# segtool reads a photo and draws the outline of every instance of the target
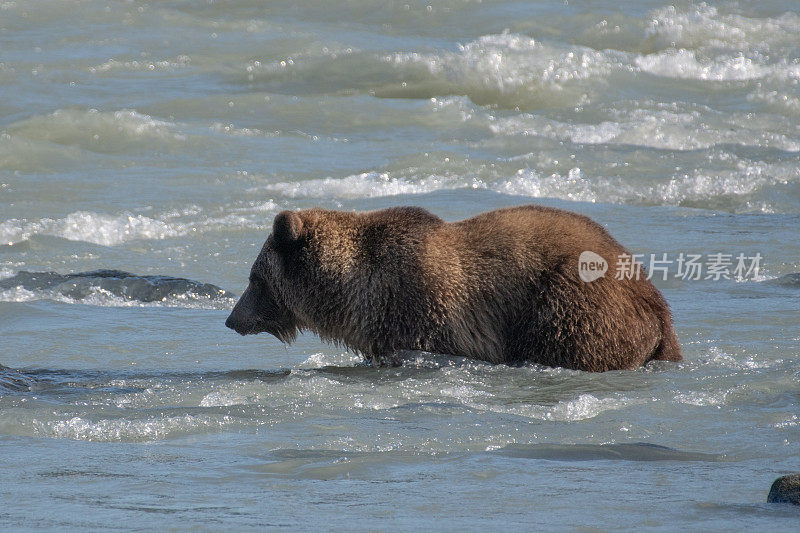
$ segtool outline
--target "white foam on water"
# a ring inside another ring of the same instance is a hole
[[[387,172],[376,172],[372,171],[339,178],[329,177],[318,179],[295,182],[282,182],[263,186],[264,190],[277,192],[289,198],[365,198],[400,195],[405,194],[420,194],[451,187],[455,180],[444,176],[434,175],[418,178],[414,176],[408,178],[402,177],[396,177]]]
[[[59,219],[45,218],[36,220],[12,219],[0,223],[0,243],[11,245],[28,240],[33,236],[38,234],[55,236],[74,241],[82,241],[105,246],[115,246],[136,240],[159,240],[227,228],[243,228],[262,229],[266,221],[263,214],[279,210],[279,206],[274,201],[253,201],[243,205],[232,205],[222,206],[218,211],[225,214],[214,216],[195,206],[182,210],[166,212],[153,218],[140,214],[127,212],[115,215],[85,211],[77,211]]]
[[[635,63],[642,71],[658,76],[682,79],[693,79],[705,81],[739,81],[761,79],[776,71],[772,68],[758,64],[752,59],[739,55],[732,57],[721,56],[711,60],[698,61],[695,50],[669,50],[646,56],[636,57]]]
[[[773,427],[780,429],[793,428],[800,427],[800,417],[797,415],[791,415],[787,417],[782,421],[774,424],[773,423]]]
[[[107,246],[119,244],[135,239],[161,239],[177,235],[177,231],[164,222],[147,217],[140,214],[124,214],[117,216],[113,216],[87,212],[75,212],[62,219],[54,222],[50,229],[50,233],[73,241],[84,241]]]
[[[797,36],[800,31],[800,15],[793,12],[787,12],[777,17],[750,18],[734,12],[726,13],[705,2],[683,6],[670,5],[656,10],[652,13],[647,35],[656,44],[663,47],[694,48],[704,47],[725,48],[732,50],[747,50],[758,48],[767,50],[786,44],[796,43]]]
[[[97,109],[59,109],[47,115],[37,116],[9,125],[6,131],[12,135],[68,146],[76,146],[87,150],[99,152],[116,152],[129,150],[131,146],[141,145],[152,146],[156,143],[183,142],[187,137],[179,129],[177,124],[141,113],[133,109],[124,109],[113,111],[101,111]]]
[[[163,440],[170,437],[215,431],[235,425],[236,419],[227,415],[195,415],[185,414],[177,416],[141,419],[105,419],[93,421],[78,416],[63,420],[33,420],[32,425],[36,436],[103,442],[119,442]]]
[[[672,177],[667,184],[658,185],[653,192],[654,199],[660,199],[668,205],[679,205],[686,202],[698,202],[716,197],[731,196],[742,196],[751,194],[764,187],[769,182],[768,178],[757,171],[751,176],[745,175],[738,175],[727,172],[722,172],[710,175],[700,171],[694,171],[692,176]]]
[[[476,409],[519,416],[543,421],[564,422],[574,422],[594,418],[605,412],[623,409],[633,405],[643,404],[646,400],[621,397],[615,398],[599,398],[591,394],[582,394],[571,400],[562,400],[552,406],[534,404],[507,406],[470,401],[463,402],[467,405]]]
[[[445,68],[449,65],[452,72],[465,72],[477,78],[489,81],[502,92],[517,88],[536,81],[554,84],[561,84],[573,81],[581,81],[609,74],[616,63],[616,54],[612,51],[602,52],[580,47],[561,49],[548,44],[540,43],[524,35],[507,33],[483,36],[472,42],[459,46],[459,55],[445,55]]]
[[[46,300],[73,305],[78,304],[102,307],[127,307],[131,308],[162,307],[199,309],[231,310],[236,302],[236,298],[230,297],[212,298],[190,292],[166,297],[158,301],[143,301],[116,295],[107,290],[100,287],[91,287],[88,294],[80,298],[73,298],[59,292],[51,290],[38,290],[32,291],[20,286],[8,289],[0,290],[0,302],[14,302],[18,303],[34,301]]]
[[[110,112],[102,112],[95,109],[90,109],[85,112],[74,110],[56,110],[51,116],[61,122],[81,124],[85,122],[92,124],[114,126],[117,131],[137,136],[152,134],[160,137],[166,135],[179,138],[183,136],[172,134],[176,124],[171,122],[158,119],[146,114],[140,113],[133,109],[126,109]]]
[[[713,392],[703,391],[693,391],[691,392],[676,394],[673,400],[678,403],[695,406],[717,406],[724,405],[727,399],[728,393],[727,391],[717,391]]]
[[[145,60],[126,60],[110,59],[100,64],[88,67],[88,71],[92,73],[100,73],[122,71],[172,71],[187,67],[191,62],[191,57],[187,55],[179,55],[171,59]]]
[[[489,185],[485,188],[504,194],[526,196],[537,198],[544,197],[559,198],[577,201],[594,202],[598,201],[598,195],[591,182],[584,177],[579,167],[573,167],[566,176],[552,173],[546,177],[531,169],[520,169],[515,177]]]
[[[90,294],[80,299],[75,299],[56,293],[43,292],[43,298],[51,299],[64,303],[73,304],[77,303],[105,307],[163,307],[224,310],[232,309],[236,302],[236,298],[229,297],[223,298],[214,298],[189,292],[164,297],[159,301],[145,302],[138,300],[125,298],[98,287],[91,290]]]
[[[537,136],[580,144],[603,145],[630,145],[672,150],[689,150],[706,149],[722,144],[733,144],[776,149],[795,152],[800,150],[800,136],[795,133],[792,123],[780,116],[767,116],[768,123],[755,123],[751,113],[734,113],[717,111],[707,106],[676,103],[665,104],[652,101],[621,102],[609,107],[607,112],[612,118],[597,123],[563,122],[538,114],[525,113],[504,117],[496,117],[492,114],[479,109],[471,109],[466,119],[484,123],[497,136]],[[464,106],[462,102],[446,100],[436,103],[439,108]]]
[[[251,214],[256,214],[269,213],[278,211],[283,208],[271,199],[266,201],[253,201],[247,202],[247,204],[243,206],[228,206],[227,209],[236,213],[240,213],[244,215]],[[211,219],[214,220],[227,220],[223,217],[222,219]]]
[[[130,409],[156,407],[165,403],[163,398],[158,394],[164,391],[164,384],[160,383],[150,383],[143,391],[122,394],[114,398],[105,399],[94,402],[101,405],[110,404],[115,405],[120,408]],[[109,382],[109,386],[122,389],[127,388],[138,388],[144,386],[140,380],[130,379],[116,379]]]
[[[695,364],[701,366],[710,366],[734,372],[744,371],[761,370],[778,367],[784,365],[784,360],[779,358],[771,359],[766,359],[762,358],[757,355],[749,355],[741,359],[734,357],[715,345],[710,344],[703,355],[699,358]]]
[[[765,274],[761,271],[749,277],[736,277],[732,279],[736,283],[741,283],[745,284],[754,283],[759,283],[776,279],[780,277],[777,275],[773,275]]]
[[[645,38],[657,48],[650,54],[640,54],[609,49],[597,50],[575,46],[564,46],[515,33],[490,34],[458,46],[457,51],[419,52],[399,52],[383,57],[383,61],[397,68],[422,67],[430,77],[424,78],[409,72],[408,91],[416,87],[437,94],[465,94],[478,103],[501,103],[505,107],[533,102],[555,106],[562,104],[584,105],[617,74],[641,72],[679,80],[690,79],[707,82],[743,82],[757,80],[795,80],[800,73],[800,60],[787,58],[771,58],[767,53],[773,47],[790,46],[800,30],[800,16],[788,14],[772,19],[751,19],[733,14],[720,14],[716,8],[701,4],[695,9],[666,8],[655,12]]]
[[[736,210],[772,212],[773,208],[767,204],[745,200],[750,196],[775,186],[800,181],[800,169],[743,160],[737,160],[733,169],[721,169],[711,174],[706,170],[695,170],[690,174],[675,176],[667,183],[658,185],[650,190],[648,196],[654,203],[672,205],[702,204],[715,200],[725,202]]]
[[[319,352],[309,356],[306,360],[297,365],[296,369],[314,369],[329,366],[351,366],[363,361],[363,357],[354,354],[350,352],[345,352],[334,354]]]
[[[501,34],[490,34],[458,46],[456,51],[440,51],[432,53],[412,52],[398,52],[384,57],[383,61],[401,71],[411,70],[406,77],[411,78],[407,89],[418,88],[436,94],[465,94],[478,103],[500,103],[504,108],[531,102],[551,105],[580,103],[586,99],[586,94],[594,92],[613,72],[632,69],[625,53],[612,50],[599,51],[579,46],[566,46],[537,41],[526,35],[505,32]],[[414,72],[415,67],[427,70],[428,78]]]
[[[799,60],[776,52],[795,47],[800,29],[800,15],[789,11],[777,17],[749,18],[733,11],[729,12],[727,7],[715,7],[703,2],[695,5],[664,7],[653,12],[646,35],[648,44],[655,45],[656,49],[653,53],[635,58],[635,65],[643,71],[659,76],[672,78],[722,82],[760,80],[790,80],[798,78]],[[777,99],[788,95],[778,94]]]
[[[276,131],[267,132],[256,128],[250,128],[238,127],[231,123],[214,122],[210,127],[211,131],[221,134],[243,137],[276,137],[280,135],[280,132]]]
[[[202,407],[215,407],[222,406],[243,405],[249,403],[248,398],[232,391],[213,391],[203,397],[199,404]]]
[[[500,192],[511,194],[536,195],[601,202],[701,207],[737,212],[759,212],[772,213],[776,211],[776,205],[759,197],[774,187],[800,182],[800,168],[782,163],[774,164],[737,158],[725,152],[720,156],[712,154],[709,159],[719,159],[723,167],[711,172],[701,169],[696,169],[686,173],[675,173],[668,181],[654,184],[650,181],[637,181],[619,178],[606,178],[599,176],[582,176],[579,180],[547,179],[550,188],[540,189],[525,179],[516,184],[513,179]]]
[[[755,102],[762,102],[771,108],[783,112],[788,112],[796,114],[800,114],[800,98],[775,89],[759,87],[747,96],[748,101]]]
[[[25,228],[25,222],[17,219],[11,219],[0,223],[0,241],[2,244],[10,246],[18,242],[29,239],[31,234],[30,232],[26,233]]]
[[[543,419],[550,421],[564,421],[566,422],[584,420],[595,417],[606,411],[613,410],[619,410],[634,404],[642,403],[642,401],[624,398],[599,398],[591,394],[580,394],[577,399],[559,402],[553,407],[544,409]]]
[[[477,397],[490,397],[493,395],[489,392],[481,389],[467,383],[461,383],[448,386],[444,386],[440,389],[440,393],[445,396],[448,396],[460,400],[470,400]]]
[[[432,114],[427,116],[441,119],[441,124],[446,125],[452,124],[453,120],[451,118],[454,114],[460,122],[464,123],[468,122],[474,118],[478,117],[482,120],[494,120],[492,116],[487,114],[485,110],[471,102],[466,96],[449,96],[447,97],[432,97],[429,101],[429,108]],[[444,116],[448,118],[440,118]]]
[[[78,211],[59,219],[44,218],[36,221],[13,219],[0,223],[0,242],[11,244],[30,239],[32,235],[43,234],[56,236],[75,241],[83,241],[106,246],[112,246],[136,239],[161,239],[178,235],[178,231],[171,227],[167,223],[138,214],[126,213],[116,216],[83,211]]]
[[[171,405],[189,407],[222,407],[257,403],[260,395],[269,390],[261,381],[206,382],[202,379],[192,380],[176,380],[172,379],[154,381],[150,379],[122,379],[110,384],[114,387],[142,389],[134,392],[103,397],[95,402],[101,405],[111,405],[130,410],[138,409],[145,410]]]
[[[43,298],[42,294],[25,289],[20,286],[8,289],[0,290],[0,301],[7,302],[24,302],[38,300]]]
[[[413,174],[406,176],[394,176],[388,172],[370,172],[338,178],[329,177],[321,179],[271,184],[262,188],[268,191],[276,192],[291,198],[366,198],[413,194],[422,194],[444,189],[459,188],[487,189],[506,194],[536,197],[552,197],[593,202],[597,200],[597,196],[591,189],[591,185],[583,176],[580,169],[576,167],[570,170],[566,176],[555,174],[544,176],[532,169],[520,169],[515,177],[494,182],[488,182],[476,177],[465,177],[436,175],[418,176]]]
[[[425,174],[420,169],[413,167],[399,171],[373,171],[341,177],[330,177],[292,182],[279,182],[253,188],[252,193],[268,192],[277,193],[289,198],[335,198],[339,199],[369,198],[402,195],[423,194],[445,189],[457,189],[461,188],[486,189],[509,194],[533,196],[553,196],[568,199],[580,199],[594,202],[593,194],[587,189],[587,182],[583,177],[579,168],[573,168],[564,176],[557,175],[543,176],[531,169],[520,169],[513,178],[488,181],[471,174],[469,170],[443,174]]]
[[[760,162],[752,162],[727,155],[727,167],[711,173],[697,169],[685,174],[676,174],[665,182],[657,183],[609,178],[588,174],[579,167],[573,167],[564,174],[543,172],[529,168],[518,169],[513,177],[486,179],[468,175],[416,175],[417,169],[411,168],[405,172],[369,172],[338,178],[331,177],[304,181],[269,184],[259,189],[277,193],[290,198],[366,198],[413,194],[423,194],[444,189],[470,188],[490,190],[504,194],[541,198],[546,197],[577,201],[666,205],[701,205],[705,202],[715,202],[715,208],[736,211],[753,211],[770,212],[774,210],[771,204],[756,200],[751,201],[750,197],[776,185],[800,181],[800,169]],[[674,142],[682,143],[682,138]]]

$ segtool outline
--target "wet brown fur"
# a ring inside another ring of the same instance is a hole
[[[251,269],[250,284],[225,324],[243,334],[267,331],[289,343],[299,330],[308,329],[324,339],[344,345],[380,363],[388,363],[399,350],[422,350],[508,364],[527,362],[591,371],[637,368],[650,360],[681,361],[681,352],[673,328],[669,307],[655,286],[640,272],[640,279],[616,280],[613,272],[619,255],[629,253],[603,228],[584,215],[540,206],[522,206],[488,212],[466,220],[449,224],[420,207],[400,207],[361,213],[316,209],[278,214],[272,232]],[[610,266],[606,276],[587,284],[578,277],[578,256],[586,249],[601,255]]]

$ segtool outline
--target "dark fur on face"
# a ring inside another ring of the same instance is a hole
[[[252,267],[249,285],[225,324],[243,335],[266,331],[287,343],[305,328],[330,341],[350,348],[378,363],[390,362],[398,351],[421,350],[508,364],[527,362],[592,371],[635,368],[651,360],[682,360],[668,305],[653,284],[644,277],[619,280],[610,275],[587,283],[578,278],[578,256],[585,250],[593,251],[613,266],[618,256],[629,253],[601,226],[582,215],[540,206],[524,206],[488,212],[464,221],[449,223],[418,207],[400,207],[361,213],[314,209],[296,212],[284,211],[275,218],[273,230]]]
[[[279,292],[274,289],[274,278],[270,265],[267,261],[270,254],[274,254],[275,243],[272,235],[265,244],[258,259],[252,267],[248,286],[242,295],[224,324],[242,335],[255,334],[266,332],[273,335],[283,342],[290,343],[296,338],[299,326],[293,314],[285,305]]]

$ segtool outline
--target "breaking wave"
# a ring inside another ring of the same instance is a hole
[[[254,61],[245,66],[246,82],[277,92],[297,92],[299,84],[308,93],[351,90],[355,89],[380,97],[423,98],[452,95],[465,95],[478,104],[511,108],[517,106],[570,105],[585,99],[588,93],[594,94],[612,72],[630,70],[625,54],[611,50],[602,51],[541,42],[522,34],[506,32],[500,34],[489,34],[459,46],[453,51],[375,53],[350,48],[321,55],[300,55],[283,60],[267,62]]]
[[[113,307],[152,306],[183,307],[217,309],[230,309],[235,302],[235,295],[215,285],[177,277],[154,275],[137,275],[117,270],[96,270],[70,274],[61,274],[53,272],[34,272],[20,271],[16,275],[0,280],[0,301],[18,302],[45,299],[63,302]]]
[[[6,134],[12,138],[20,137],[33,141],[41,141],[57,145],[77,147],[92,152],[111,154],[130,151],[131,148],[163,148],[166,144],[185,141],[187,136],[178,129],[177,124],[129,109],[123,109],[115,111],[102,111],[95,109],[75,109],[69,108],[57,110],[47,115],[35,116],[23,121],[12,124],[6,130]]]
[[[105,246],[113,246],[136,240],[158,240],[229,228],[264,228],[267,221],[266,213],[277,212],[279,206],[271,200],[263,201],[252,201],[240,206],[228,205],[209,213],[196,206],[175,210],[151,217],[128,212],[116,215],[84,211],[71,213],[62,218],[44,218],[36,220],[12,219],[0,223],[0,243],[11,245],[28,240],[35,235],[49,235],[75,241],[82,241]]]
[[[569,141],[576,144],[637,146],[666,150],[686,151],[710,148],[721,145],[749,146],[793,152],[800,152],[800,138],[753,126],[751,117],[744,113],[721,113],[705,107],[671,104],[644,104],[631,108],[610,109],[611,119],[596,123],[562,122],[537,115],[525,114],[492,120],[489,126],[493,133],[503,136],[537,136]]]
[[[83,241],[106,246],[112,246],[136,239],[162,239],[180,235],[181,231],[164,221],[155,219],[139,214],[127,213],[115,216],[83,211],[78,211],[59,219],[44,218],[34,221],[13,219],[0,223],[0,240],[9,245],[28,240],[35,234],[52,235],[75,241]]]
[[[736,51],[758,49],[767,49],[796,44],[798,31],[800,33],[800,17],[797,13],[787,12],[777,17],[751,18],[733,11],[727,13],[705,2],[684,7],[672,5],[655,10],[652,14],[646,36],[651,45],[660,48],[716,48]]]
[[[796,80],[800,75],[800,62],[796,59],[771,59],[762,51],[794,45],[796,32],[800,30],[800,17],[790,13],[771,19],[751,19],[733,14],[721,14],[716,8],[700,4],[686,9],[671,7],[655,11],[647,28],[638,35],[639,45],[629,50],[614,49],[611,42],[595,42],[596,48],[566,44],[511,31],[484,35],[460,45],[453,49],[382,52],[353,48],[333,49],[315,53],[306,50],[278,60],[253,60],[242,67],[246,83],[279,93],[304,94],[358,91],[381,97],[424,98],[463,95],[478,104],[507,109],[533,109],[580,106],[612,91],[622,94],[626,85],[640,73],[675,79],[690,79],[705,83],[744,82],[769,78],[776,82]],[[585,29],[597,33],[596,27]]]
[[[522,168],[515,171],[512,164],[501,165],[487,176],[485,170],[477,167],[472,173],[432,174],[417,174],[421,169],[413,168],[380,172],[367,172],[338,178],[332,177],[293,182],[281,182],[265,185],[259,189],[291,198],[324,199],[331,198],[349,199],[421,194],[447,189],[475,189],[488,190],[503,194],[536,198],[554,198],[576,201],[711,208],[723,211],[740,212],[793,210],[797,206],[783,204],[791,201],[792,196],[781,198],[775,195],[779,187],[797,187],[800,182],[800,170],[790,165],[767,165],[752,163],[729,156],[726,160],[734,162],[733,168],[724,168],[711,172],[699,170],[676,174],[667,180],[627,179],[623,177],[603,177],[577,167],[570,168],[565,172],[548,172],[530,168]]]

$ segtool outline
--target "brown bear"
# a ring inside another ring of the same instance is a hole
[[[448,223],[420,207],[398,207],[368,212],[346,212],[318,209],[280,212],[274,220],[273,229],[251,269],[249,284],[225,323],[241,335],[268,332],[284,342],[291,342],[300,330],[310,330],[325,340],[351,348],[376,364],[393,364],[397,352],[420,350],[513,365],[527,362],[591,371],[637,368],[651,360],[681,361],[681,354],[667,303],[636,262],[626,277],[600,271],[630,255],[605,229],[587,217],[559,209],[530,205],[490,211],[466,220]]]

